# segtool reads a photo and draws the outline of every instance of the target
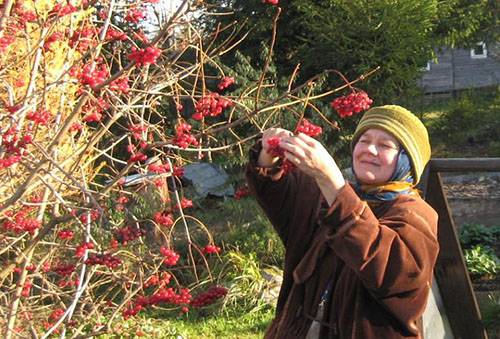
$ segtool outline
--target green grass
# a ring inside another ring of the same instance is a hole
[[[270,306],[258,308],[252,312],[232,312],[232,314],[222,313],[217,312],[210,314],[203,315],[198,313],[180,316],[177,318],[165,318],[161,316],[161,313],[152,311],[136,318],[119,324],[114,327],[113,333],[104,335],[98,337],[102,339],[137,338],[141,333],[143,338],[159,338],[208,339],[214,338],[221,339],[239,339],[262,338],[268,325],[274,317],[274,309]]]
[[[274,311],[270,306],[250,313],[245,313],[229,315],[211,316],[204,318],[200,318],[189,321],[183,321],[179,320],[173,321],[166,321],[162,327],[166,330],[159,330],[160,335],[167,333],[173,329],[184,338],[258,338],[262,338],[267,327],[274,315]]]

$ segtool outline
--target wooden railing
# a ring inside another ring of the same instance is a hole
[[[465,263],[452,216],[443,187],[440,173],[445,172],[500,172],[500,158],[434,158],[429,162],[419,188],[423,191],[425,200],[439,213],[438,232],[438,238],[440,246],[440,252],[437,260],[434,274],[437,281],[445,310],[453,334],[456,339],[486,339],[487,335],[481,317],[480,311],[473,291],[471,281]]]

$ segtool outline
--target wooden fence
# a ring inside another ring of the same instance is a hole
[[[462,173],[473,172],[500,172],[500,158],[433,158],[428,164],[420,187],[424,194],[425,200],[439,213],[438,234],[440,250],[435,269],[435,276],[443,300],[443,304],[455,339],[486,339],[487,335],[481,317],[480,311],[473,291],[471,281],[465,263],[454,223],[444,190],[440,173],[447,172],[458,172]]]

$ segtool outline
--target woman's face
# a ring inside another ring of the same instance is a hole
[[[386,182],[390,179],[396,168],[399,150],[399,143],[392,135],[382,130],[372,128],[363,133],[355,145],[353,152],[353,168],[357,178],[361,183],[368,184],[378,184]]]

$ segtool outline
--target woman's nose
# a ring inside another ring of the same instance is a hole
[[[378,154],[378,150],[376,145],[374,144],[368,144],[367,147],[367,149],[371,154],[376,155]]]

